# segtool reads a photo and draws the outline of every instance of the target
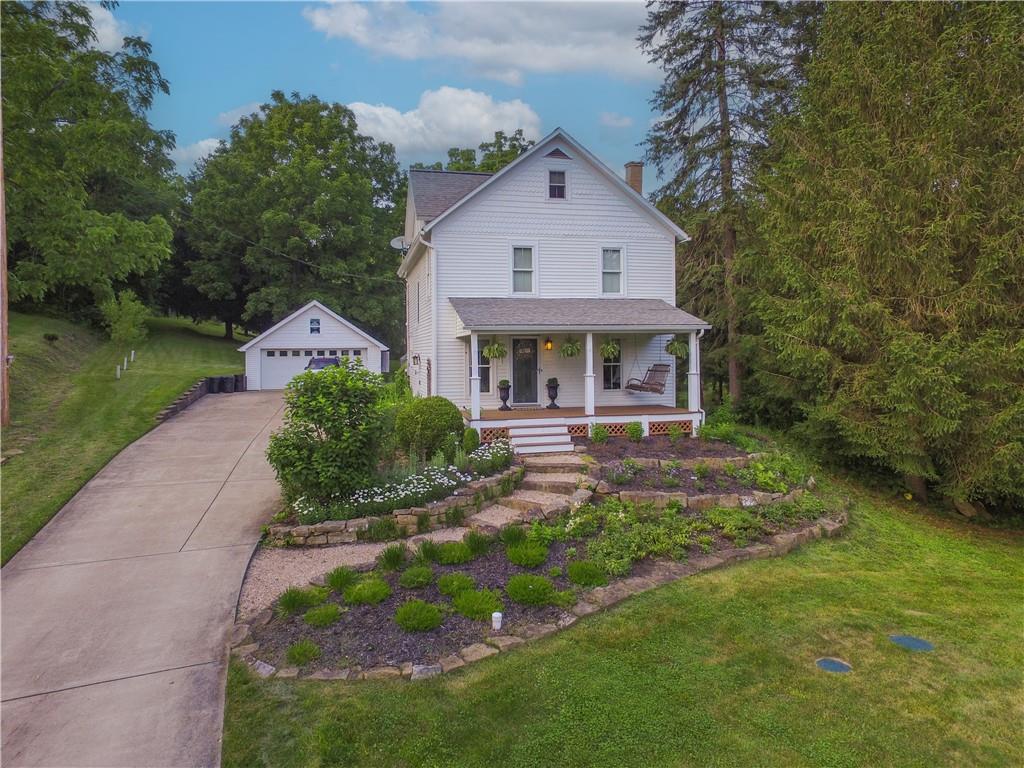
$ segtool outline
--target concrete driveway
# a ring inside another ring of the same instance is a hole
[[[126,448],[96,475],[34,539],[2,569],[2,765],[6,766],[206,766],[219,764],[226,667],[225,641],[232,624],[241,582],[261,529],[278,504],[278,487],[263,455],[271,432],[281,424],[283,401],[280,393],[255,392],[207,396]]]

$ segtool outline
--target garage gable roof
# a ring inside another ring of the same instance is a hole
[[[313,300],[290,314],[267,330],[237,349],[238,351],[245,352],[305,311],[311,308],[317,308],[367,340],[382,350],[389,350],[389,347],[371,336],[327,307],[317,300]]]

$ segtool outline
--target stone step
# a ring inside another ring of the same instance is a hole
[[[467,518],[466,525],[471,529],[480,531],[489,534],[493,534],[510,525],[524,522],[525,516],[522,510],[509,507],[498,504],[494,504]]]
[[[528,473],[550,473],[554,474],[573,473],[585,473],[588,468],[587,463],[577,454],[568,454],[560,455],[531,456],[523,460],[523,465]]]
[[[520,490],[542,491],[570,495],[578,488],[588,486],[592,479],[588,476],[577,473],[527,472],[520,484]]]
[[[537,513],[546,518],[552,515],[560,513],[568,509],[569,499],[568,495],[542,491],[518,489],[510,496],[502,498],[498,501],[500,505],[514,509],[520,510],[528,515]]]

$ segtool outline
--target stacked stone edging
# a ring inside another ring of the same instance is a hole
[[[156,417],[156,421],[163,421],[184,410],[199,399],[208,394],[208,382],[207,378],[203,378],[187,390],[170,404],[159,412]]]
[[[463,525],[463,521],[448,523],[448,513],[452,510],[461,509],[466,517],[478,511],[476,497],[480,496],[480,510],[493,505],[500,494],[495,492],[510,478],[515,485],[522,479],[525,469],[517,464],[498,474],[472,481],[465,486],[456,489],[452,495],[442,500],[431,502],[421,507],[398,509],[384,516],[370,516],[339,521],[327,521],[306,525],[273,525],[268,527],[265,542],[272,546],[302,546],[311,547],[354,543],[360,539],[360,534],[382,519],[392,518],[404,538],[424,532]],[[428,515],[429,527],[419,531],[421,515]]]
[[[804,528],[774,535],[765,542],[696,557],[684,562],[658,560],[640,568],[643,572],[585,592],[573,608],[555,622],[527,624],[513,632],[492,635],[432,664],[423,665],[406,662],[392,666],[379,666],[364,670],[358,667],[333,670],[322,670],[300,678],[304,680],[324,680],[423,679],[446,673],[491,656],[508,652],[525,643],[551,635],[572,625],[581,618],[610,607],[632,596],[699,573],[742,561],[784,556],[802,544],[823,538],[838,536],[847,525],[849,502],[834,518],[822,517]],[[277,668],[250,655],[258,650],[258,644],[252,642],[249,624],[236,624],[229,639],[229,646],[261,677],[299,678],[300,670],[295,667]],[[255,623],[264,624],[272,618],[272,611],[266,610],[256,618]]]

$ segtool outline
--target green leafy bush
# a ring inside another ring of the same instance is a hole
[[[267,455],[288,502],[304,496],[320,499],[349,495],[371,483],[376,466],[382,429],[382,412],[378,401],[383,387],[382,377],[359,364],[343,364],[315,372],[307,372],[293,378],[286,388],[285,426],[271,436]]]
[[[795,485],[804,481],[808,471],[807,466],[791,455],[780,453],[773,453],[751,462],[747,467],[737,470],[736,475],[741,482],[758,488],[765,491],[783,493],[787,491],[790,485]]]
[[[480,445],[480,436],[477,429],[471,427],[464,430],[462,448],[467,455],[473,453]]]
[[[481,621],[489,621],[493,612],[502,610],[503,605],[500,597],[500,593],[496,590],[480,590],[468,589],[456,593],[452,601],[454,609],[459,613],[471,619]]]
[[[542,564],[547,560],[548,554],[548,548],[539,542],[527,541],[506,548],[506,555],[509,561],[516,565],[528,568],[534,568]]]
[[[506,592],[511,600],[518,603],[528,605],[563,605],[570,604],[575,600],[571,595],[557,591],[550,579],[542,576],[530,574],[518,574],[510,578],[506,585]]]
[[[634,421],[627,424],[626,431],[626,435],[628,439],[634,442],[640,442],[644,436],[644,431],[642,423]]]
[[[464,536],[463,540],[469,548],[474,556],[480,556],[486,553],[490,548],[492,541],[491,537],[478,531],[471,530]]]
[[[507,547],[521,544],[527,541],[528,537],[527,531],[523,527],[516,525],[510,525],[502,530],[499,534],[500,541]]]
[[[563,569],[559,566],[552,566],[547,573],[548,577],[553,579],[561,577],[564,573]]]
[[[338,593],[343,593],[345,589],[354,584],[359,579],[359,575],[353,570],[344,566],[339,566],[325,575],[325,584],[332,590]]]
[[[464,426],[463,419],[457,407],[444,397],[433,396],[413,399],[397,414],[395,422],[396,435],[401,444],[408,447],[422,457],[431,457],[445,445],[445,441],[454,434],[456,441],[462,441]]]
[[[681,517],[674,507],[659,511],[649,506],[638,506],[609,499],[599,507],[584,504],[570,512],[566,525],[567,533],[572,536],[587,536],[596,532],[596,536],[587,543],[588,558],[609,575],[618,576],[628,573],[634,562],[653,556],[680,558],[684,557],[695,530],[708,529],[709,524],[705,521]]]
[[[320,647],[315,643],[307,639],[303,639],[289,646],[286,652],[286,657],[289,663],[295,666],[303,666],[311,662],[320,657],[321,653]]]
[[[349,604],[357,605],[378,604],[388,598],[391,594],[391,587],[383,580],[376,577],[369,577],[346,589],[343,597]]]
[[[305,588],[291,587],[284,591],[278,599],[278,612],[283,615],[293,615],[324,602],[328,594],[328,589],[321,587],[309,587]]]
[[[750,539],[760,534],[764,529],[763,522],[749,510],[742,508],[733,508],[718,507],[705,511],[704,518],[713,525],[721,528],[723,536],[733,540],[737,546],[745,546]]]
[[[473,559],[473,552],[465,542],[446,542],[438,546],[437,557],[437,562],[443,565],[453,565],[466,563]]]
[[[433,570],[428,566],[415,566],[409,568],[403,572],[399,578],[399,585],[404,588],[411,589],[421,588],[430,584],[433,578]]]
[[[591,429],[591,440],[597,444],[603,444],[607,442],[610,436],[606,427],[600,424],[594,424]]]
[[[394,618],[397,624],[404,630],[408,632],[418,632],[427,631],[437,628],[442,622],[442,611],[438,606],[421,600],[411,600],[401,605],[396,611]]]
[[[307,610],[303,617],[304,621],[311,626],[321,628],[329,626],[338,621],[341,615],[341,609],[339,605],[335,603],[326,603],[319,606]]]
[[[438,580],[438,588],[441,593],[447,596],[452,597],[463,591],[475,589],[475,582],[473,578],[467,574],[457,572],[453,572],[442,575]]]
[[[568,577],[571,582],[580,586],[588,587],[605,586],[608,582],[607,576],[599,566],[593,562],[585,560],[569,562],[567,569],[568,573]]]
[[[667,435],[671,444],[675,445],[681,442],[686,437],[686,433],[679,423],[673,422],[668,426]]]
[[[110,335],[111,340],[117,344],[128,346],[142,341],[147,336],[146,318],[150,315],[150,311],[132,290],[123,290],[118,293],[116,297],[103,302],[100,306],[104,324]]]
[[[396,543],[387,546],[383,549],[378,557],[378,564],[383,571],[392,571],[397,570],[402,567],[405,563],[407,555],[407,549],[404,543]]]
[[[393,517],[389,517],[380,518],[371,522],[367,528],[362,533],[362,538],[367,541],[378,542],[392,540],[399,537],[401,533]]]

